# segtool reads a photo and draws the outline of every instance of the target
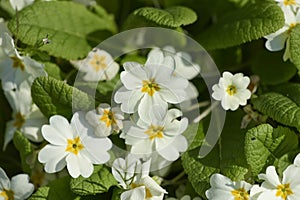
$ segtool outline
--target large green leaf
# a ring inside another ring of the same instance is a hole
[[[47,186],[45,186],[43,187],[38,188],[38,190],[28,199],[31,200],[47,200],[48,198],[47,199],[49,191],[50,188]]]
[[[252,99],[252,103],[253,103],[255,109],[256,109],[264,114],[265,114],[277,121],[285,125],[295,127],[299,129],[300,127],[300,107],[290,98],[281,94],[273,92],[272,92],[261,95],[257,98]]]
[[[75,179],[71,179],[70,185],[73,192],[80,195],[95,195],[101,193],[107,192],[111,186],[117,185],[118,183],[117,182],[107,168],[102,165],[98,165],[94,167],[94,171],[92,175],[88,178],[79,177]]]
[[[194,23],[197,19],[197,16],[195,12],[189,8],[181,6],[173,6],[175,7],[170,7],[163,10],[161,9],[150,7],[145,7],[135,10],[133,14],[136,16],[144,17],[144,18],[161,26],[163,26],[175,28],[186,25]]]
[[[258,75],[260,78],[262,83],[263,83],[271,85],[275,85],[286,82],[287,81],[291,79],[297,72],[297,68],[289,61],[284,62],[282,58],[282,52],[270,52],[266,50],[259,52],[251,61],[251,65],[253,73]]]
[[[196,136],[196,142],[197,143],[193,142],[190,149],[182,155],[182,163],[185,171],[188,175],[189,180],[197,193],[203,197],[205,197],[205,191],[210,187],[209,180],[211,175],[215,173],[221,173],[225,175],[234,180],[245,180],[248,170],[246,160],[243,149],[244,149],[244,134],[240,127],[241,120],[244,113],[240,111],[236,111],[227,114],[226,122],[219,142],[207,156],[203,158],[199,158],[199,149],[202,143],[200,138],[204,136],[203,135],[203,129],[198,130],[197,135],[201,135],[201,137]]]
[[[109,17],[105,18],[101,18],[87,10],[85,6],[71,2],[53,1],[49,1],[45,2],[38,2],[21,10],[15,19],[11,20],[8,25],[10,30],[18,39],[24,43],[38,48],[42,43],[42,39],[47,36],[51,40],[50,44],[43,45],[39,49],[47,52],[51,55],[68,59],[76,59],[84,57],[90,50],[105,38],[109,36],[108,32],[112,33],[116,33],[115,23]]]
[[[15,146],[19,152],[20,153],[22,168],[23,171],[29,174],[31,173],[31,168],[28,157],[33,154],[33,148],[29,140],[25,137],[24,136],[21,132],[17,131],[14,135],[13,140]]]
[[[276,2],[266,1],[262,1],[254,4],[249,4],[226,15],[209,28],[203,32],[199,34],[197,38],[201,45],[208,49],[214,49],[225,48],[238,45],[244,43],[260,38],[274,32],[279,29],[284,25],[284,16],[279,6],[274,3]]]
[[[290,57],[291,61],[295,64],[299,71],[300,71],[300,53],[299,49],[300,43],[300,25],[298,25],[292,29],[290,35],[289,42],[289,49]]]
[[[296,83],[287,83],[279,85],[278,85],[275,87],[271,87],[272,91],[274,91],[286,96],[287,97],[291,99],[293,101],[299,106],[300,106],[300,84]]]
[[[37,105],[45,116],[49,117],[56,114],[62,115],[70,119],[72,115],[72,111],[93,109],[94,105],[94,101],[92,97],[81,91],[73,87],[68,85],[64,82],[51,77],[40,77],[34,80],[31,90],[32,90],[32,96],[33,100]]]
[[[251,129],[246,133],[245,146],[246,159],[251,168],[251,171],[254,177],[255,176],[264,170],[268,165],[274,165],[275,160],[277,163],[281,157],[285,154],[297,149],[298,145],[298,139],[296,134],[288,128],[284,127],[280,127],[274,128],[268,124],[263,124]]]

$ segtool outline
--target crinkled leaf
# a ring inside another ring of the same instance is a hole
[[[40,47],[39,49],[47,52],[51,55],[68,59],[76,59],[84,57],[91,49],[104,39],[109,36],[108,32],[115,34],[116,30],[114,21],[108,18],[101,18],[87,10],[85,6],[73,2],[51,1],[46,2],[37,2],[21,10],[15,19],[9,22],[9,28],[14,35],[21,41],[26,44],[36,47]],[[47,36],[52,41],[48,44],[42,46],[42,39]]]
[[[34,102],[40,109],[45,116],[49,117],[56,114],[62,115],[68,118],[72,117],[72,111],[93,109],[94,105],[94,101],[92,97],[85,93],[73,87],[68,85],[64,82],[51,77],[40,77],[34,80],[31,90],[32,90],[32,97]]]
[[[297,149],[298,145],[298,139],[296,134],[288,128],[279,126],[280,127],[274,128],[268,124],[263,124],[249,130],[246,134],[245,145],[245,149],[246,157],[247,161],[250,166],[253,175],[255,176],[263,171],[266,167],[270,165],[274,165],[274,161],[278,162],[284,154]]]
[[[266,1],[262,1],[254,4],[249,4],[226,15],[209,28],[203,32],[199,34],[197,38],[201,45],[202,45],[207,49],[214,49],[225,48],[238,45],[244,43],[261,38],[262,37],[274,32],[281,28],[284,24],[284,16],[279,6],[274,3],[276,2]]]
[[[287,83],[285,84],[277,85],[277,86],[272,88],[272,92],[273,91],[277,92],[289,98],[293,101],[299,106],[300,106],[300,84],[296,83]]]
[[[191,9],[186,7],[180,6],[173,6],[175,7],[170,7],[163,10],[161,9],[150,7],[146,7],[140,8],[134,11],[134,15],[143,17],[150,21],[162,26],[165,26],[174,28],[194,23],[197,19],[197,14]]]
[[[13,140],[15,146],[19,152],[20,153],[22,168],[23,171],[29,174],[31,173],[31,169],[28,157],[32,154],[33,150],[32,146],[29,140],[25,137],[24,136],[21,132],[17,131],[14,135]]]
[[[47,186],[45,186],[43,187],[38,188],[38,190],[28,199],[31,200],[47,200],[48,198],[47,199],[49,191],[50,188]]]
[[[252,103],[253,103],[255,109],[256,109],[264,114],[265,114],[277,121],[285,125],[295,127],[299,129],[300,127],[300,108],[292,99],[288,97],[278,93],[277,93],[272,92],[261,95],[257,98],[252,99]]]
[[[79,177],[75,179],[71,179],[70,185],[73,192],[80,195],[93,195],[106,192],[108,191],[110,187],[118,184],[117,182],[107,168],[102,165],[98,165],[94,167],[94,171],[92,175],[88,178]]]
[[[262,83],[268,84],[271,85],[275,85],[286,82],[287,81],[291,79],[297,72],[297,71],[296,67],[292,63],[288,61],[284,62],[282,58],[282,52],[270,52],[266,50],[263,51],[258,53],[255,58],[252,59],[251,64],[252,69],[253,73],[258,75],[260,78]]]
[[[237,111],[233,113],[228,113],[227,119],[219,142],[207,156],[203,158],[199,158],[199,148],[202,143],[196,135],[196,141],[192,143],[192,147],[188,151],[183,154],[182,159],[182,163],[185,171],[188,175],[189,180],[197,193],[203,197],[205,197],[205,191],[210,187],[209,180],[211,175],[215,173],[221,173],[230,178],[234,180],[244,180],[246,175],[248,171],[247,167],[246,160],[243,149],[244,147],[244,136],[243,132],[240,128],[241,119],[244,113],[240,111]],[[202,133],[198,131],[197,135],[203,135],[203,131]],[[204,142],[203,145],[207,145]]]
[[[289,43],[289,51],[291,60],[295,65],[298,69],[299,72],[300,70],[300,53],[299,49],[300,43],[300,25],[298,25],[292,29],[290,34]]]

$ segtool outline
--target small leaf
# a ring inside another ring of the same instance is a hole
[[[13,140],[15,146],[18,151],[19,151],[21,159],[22,169],[25,172],[29,174],[31,173],[31,168],[29,163],[28,162],[27,158],[32,154],[33,150],[32,146],[29,140],[25,137],[24,136],[21,132],[17,131],[14,135]]]
[[[289,43],[289,51],[291,60],[295,65],[298,69],[299,72],[300,70],[300,53],[299,49],[300,43],[300,25],[298,25],[292,29],[290,34]]]
[[[71,179],[70,185],[73,192],[80,195],[95,195],[101,193],[107,192],[111,186],[113,186],[118,184],[117,182],[107,168],[102,165],[98,165],[94,167],[94,171],[92,175],[88,178],[79,177],[75,179]]]
[[[265,50],[256,55],[256,56],[252,61],[252,69],[253,73],[258,75],[260,78],[262,83],[268,84],[271,85],[275,85],[286,82],[292,78],[297,72],[297,68],[290,62],[288,61],[284,62],[282,58],[282,52],[269,52]]]
[[[81,91],[73,87],[68,85],[64,82],[51,77],[40,77],[34,80],[31,90],[32,90],[32,97],[34,102],[40,109],[45,116],[49,117],[56,114],[62,115],[70,119],[72,115],[72,111],[93,109],[94,105],[94,101],[92,97]]]
[[[134,15],[143,17],[148,20],[162,26],[165,26],[175,28],[186,25],[194,23],[197,19],[197,16],[195,12],[189,8],[181,6],[173,6],[175,7],[170,7],[163,10],[158,8],[146,7],[140,8],[134,11]]]
[[[274,128],[268,124],[263,124],[251,129],[246,133],[245,146],[246,159],[251,168],[252,174],[255,176],[263,171],[266,167],[270,165],[274,165],[274,161],[278,162],[284,154],[297,149],[298,145],[298,139],[296,134],[288,128],[284,127],[280,127]]]
[[[47,200],[48,198],[47,199],[49,191],[50,188],[47,186],[45,186],[43,187],[38,188],[38,190],[28,199],[31,200]]]
[[[45,2],[38,2],[26,7],[19,12],[16,18],[9,22],[8,26],[11,31],[19,40],[28,45],[36,47],[40,47],[39,50],[48,52],[50,55],[67,59],[77,59],[86,56],[91,49],[104,39],[109,36],[108,32],[111,34],[116,32],[116,27],[114,21],[110,20],[107,18],[101,18],[87,10],[84,6],[73,2],[53,1],[47,1]],[[51,40],[50,44],[42,45],[42,39],[47,36]]]
[[[299,129],[300,127],[300,107],[291,99],[290,98],[278,93],[270,92],[272,93],[267,93],[262,95],[257,98],[252,99],[252,102],[254,106],[254,108],[266,115],[267,115],[277,121],[285,125],[295,127]]]
[[[238,9],[226,15],[215,24],[209,28],[205,31],[199,34],[197,38],[201,45],[202,45],[207,49],[217,49],[230,47],[242,44],[250,41],[255,40],[274,32],[284,26],[284,16],[279,6],[274,3],[276,2],[266,1],[261,1],[254,4],[249,4],[244,7]]]

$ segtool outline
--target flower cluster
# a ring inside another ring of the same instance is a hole
[[[276,0],[276,1],[281,8],[284,14],[285,19],[285,23],[283,27],[275,32],[270,34],[264,37],[267,39],[265,46],[268,50],[273,51],[279,51],[285,48],[285,52],[283,58],[286,62],[290,57],[289,46],[289,41],[290,33],[295,26],[300,23],[300,1],[298,0]]]
[[[211,188],[206,191],[206,197],[210,200],[224,200],[222,199],[234,200],[238,199],[245,200],[296,200],[300,199],[300,171],[299,162],[300,154],[298,154],[294,160],[294,163],[288,166],[282,173],[282,177],[278,176],[278,175],[274,166],[268,166],[265,174],[259,174],[258,178],[263,181],[261,185],[252,185],[244,181],[235,182],[224,176],[220,174],[215,174],[211,176],[210,180]]]

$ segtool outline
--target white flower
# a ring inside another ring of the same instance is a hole
[[[295,157],[294,161],[294,165],[298,167],[300,167],[300,154],[299,154]]]
[[[196,197],[192,199],[189,195],[185,195],[179,199],[178,200],[201,200],[201,198],[200,197]],[[170,197],[172,198],[168,198],[165,200],[177,200],[176,198]]]
[[[234,110],[238,109],[239,105],[243,105],[243,106],[247,104],[247,100],[251,97],[251,92],[247,88],[250,82],[250,80],[248,77],[244,77],[242,73],[240,73],[233,75],[229,72],[224,72],[222,77],[220,78],[219,83],[214,85],[212,88],[213,91],[212,96],[215,99],[221,101],[221,103],[222,107],[226,110],[231,109],[229,110]]]
[[[278,2],[278,4],[283,10],[284,11],[286,9],[292,9],[294,11],[298,10],[296,9],[300,7],[300,0],[276,0],[274,1]]]
[[[119,183],[126,191],[121,194],[121,200],[162,200],[166,191],[156,182],[149,176],[149,173],[151,160],[146,161],[148,162],[143,163],[132,155],[130,153],[125,160],[121,158],[116,159],[113,164],[112,169],[112,173],[116,179]]]
[[[112,147],[111,141],[107,138],[95,138],[88,135],[88,128],[82,121],[84,118],[83,114],[76,112],[73,116],[70,124],[64,117],[57,115],[50,117],[50,125],[44,125],[42,128],[42,132],[43,136],[50,144],[47,145],[39,152],[38,159],[41,163],[45,163],[45,171],[48,173],[54,173],[60,171],[67,165],[67,168],[71,176],[75,178],[81,175],[84,177],[89,177],[93,171],[93,164],[102,164],[107,162],[110,158],[110,156],[107,151]]]
[[[31,95],[30,86],[28,82],[24,81],[17,90],[5,91],[5,95],[8,100],[13,111],[12,117],[13,119],[6,124],[5,138],[4,143],[4,150],[8,143],[12,140],[14,133],[18,130],[27,138],[35,142],[41,142],[43,139],[40,129],[42,125],[44,125],[47,121],[47,120],[36,105],[32,103]]]
[[[205,192],[206,196],[209,200],[234,200],[238,199],[243,200],[250,200],[250,196],[249,191],[251,189],[252,185],[244,181],[235,182],[224,176],[220,174],[213,174],[210,179],[210,182],[211,188]]]
[[[117,103],[121,103],[121,110],[126,113],[134,113],[137,109],[140,117],[144,119],[148,120],[149,116],[148,112],[153,105],[157,104],[167,108],[168,103],[175,104],[183,102],[185,99],[185,90],[188,84],[187,80],[183,78],[174,76],[174,60],[170,57],[164,57],[162,52],[155,52],[149,56],[144,66],[138,63],[132,62],[128,62],[124,63],[124,69],[126,70],[121,73],[121,80],[124,85],[115,93],[114,99]]]
[[[37,62],[26,56],[20,56],[15,48],[13,39],[6,33],[2,34],[2,46],[4,53],[0,55],[0,78],[2,81],[2,86],[4,90],[11,90],[17,88],[23,81],[27,80],[31,82],[37,77],[47,75],[43,68],[43,65]]]
[[[107,104],[100,104],[97,108],[97,109],[87,112],[86,117],[86,119],[91,126],[95,129],[94,134],[97,136],[102,137],[106,137],[110,135],[113,131],[119,132],[123,127],[123,125],[122,121],[124,118],[123,114],[120,109],[120,108],[116,107],[112,108]]]
[[[26,199],[33,193],[34,189],[34,185],[31,183],[29,183],[29,176],[26,174],[20,174],[13,177],[12,178],[10,182],[10,180],[7,176],[5,172],[1,167],[0,170],[0,200],[24,200]]]
[[[286,44],[286,47],[284,59],[286,60],[289,56],[289,46],[288,42],[286,43],[286,42],[288,39],[291,31],[299,22],[300,24],[300,11],[299,9],[296,15],[295,15],[293,11],[290,9],[284,9],[285,23],[285,24],[282,28],[278,30],[274,33],[270,34],[264,37],[267,39],[265,46],[268,50],[273,51],[279,51],[283,49],[285,45]]]
[[[283,176],[281,180],[277,174],[274,166],[269,166],[266,170],[266,174],[259,174],[258,177],[264,181],[261,186],[263,189],[258,198],[256,199],[261,200],[299,200],[300,198],[300,169],[291,165],[283,172]]]
[[[33,3],[35,1],[33,0],[9,0],[11,5],[14,10],[20,10],[29,5]]]
[[[114,78],[117,74],[119,70],[119,66],[118,63],[114,62],[114,61],[111,55],[107,52],[103,50],[97,49],[99,48],[94,48],[87,56],[85,59],[78,61],[74,61],[72,62],[76,68],[80,71],[84,73],[83,80],[88,81],[97,81],[110,80]]]
[[[168,161],[173,161],[179,158],[179,152],[183,152],[186,151],[188,145],[185,137],[181,135],[185,130],[187,128],[188,122],[187,118],[182,118],[181,120],[177,120],[177,118],[182,117],[182,112],[177,109],[172,109],[168,111],[160,106],[153,106],[149,111],[150,117],[150,121],[144,121],[141,119],[139,119],[136,126],[129,124],[128,125],[129,128],[124,128],[124,133],[121,134],[121,137],[125,139],[125,143],[132,146],[131,149],[131,153],[135,154],[139,154],[139,156],[148,156],[152,153],[157,151],[158,154]]]

